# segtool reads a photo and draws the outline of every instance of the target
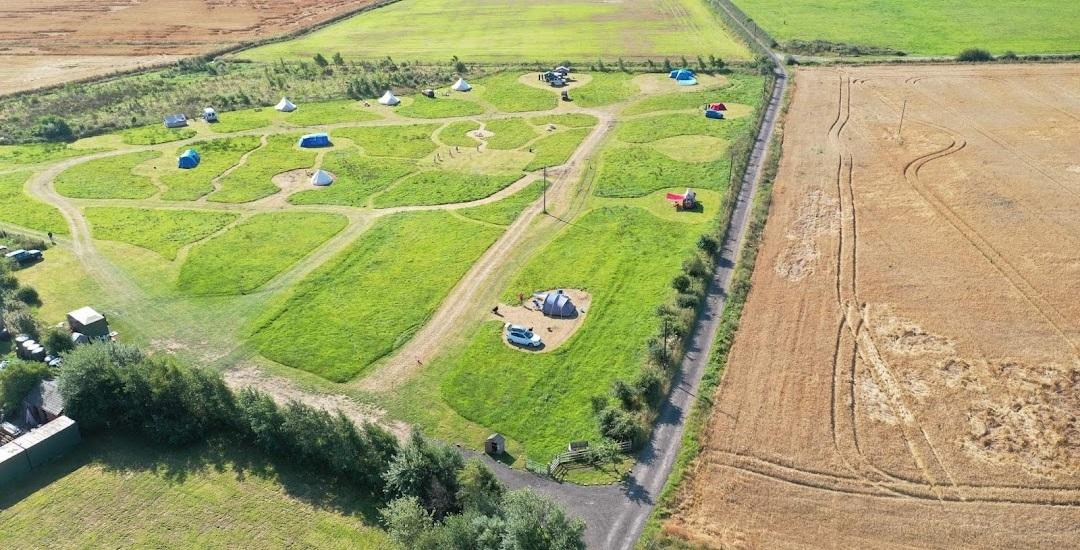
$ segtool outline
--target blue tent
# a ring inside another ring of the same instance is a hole
[[[684,80],[693,79],[697,74],[691,69],[685,68],[683,69],[678,69],[674,70],[669,73],[669,78],[680,80]]]
[[[706,118],[713,119],[722,119],[725,117],[721,111],[710,110],[706,110],[705,113]]]
[[[331,144],[328,134],[324,133],[317,133],[304,135],[299,139],[299,146],[304,148],[325,147],[330,146]]]
[[[178,167],[182,169],[188,169],[195,168],[200,162],[200,155],[193,149],[186,149],[178,158]]]

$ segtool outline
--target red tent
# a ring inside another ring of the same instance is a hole
[[[710,103],[707,110],[720,111],[725,111],[728,109],[724,103]]]

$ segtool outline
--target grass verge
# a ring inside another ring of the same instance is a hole
[[[135,167],[147,161],[161,157],[161,153],[157,151],[144,151],[119,155],[111,157],[93,160],[76,165],[60,173],[54,180],[54,189],[61,195],[71,198],[102,199],[146,199],[159,192],[149,177],[132,173]]]
[[[15,172],[6,174],[0,174],[0,221],[43,232],[51,231],[57,234],[68,234],[68,226],[65,220],[57,209],[28,195],[24,190],[24,186],[30,176],[30,172]]]
[[[184,210],[158,210],[138,208],[106,207],[90,207],[85,210],[85,215],[90,224],[95,239],[123,242],[156,252],[168,260],[174,260],[180,247],[203,239],[222,229],[237,218],[238,214],[223,212]]]

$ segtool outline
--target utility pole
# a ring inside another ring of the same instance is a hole
[[[901,137],[901,133],[906,112],[907,99],[905,99],[903,103],[901,115],[897,135],[898,138]]]

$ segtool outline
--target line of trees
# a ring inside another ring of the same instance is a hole
[[[163,445],[178,446],[194,443],[214,434],[228,434],[307,470],[324,472],[386,504],[379,514],[389,533],[406,548],[460,548],[482,550],[574,550],[584,548],[582,522],[568,518],[556,505],[526,490],[509,492],[481,461],[467,461],[453,448],[424,438],[417,430],[404,444],[384,429],[369,423],[357,427],[349,418],[297,402],[281,406],[267,395],[251,389],[233,392],[217,372],[180,363],[172,357],[149,356],[135,347],[114,343],[96,343],[78,348],[65,355],[58,381],[68,415],[78,420],[83,431],[121,430]]]

